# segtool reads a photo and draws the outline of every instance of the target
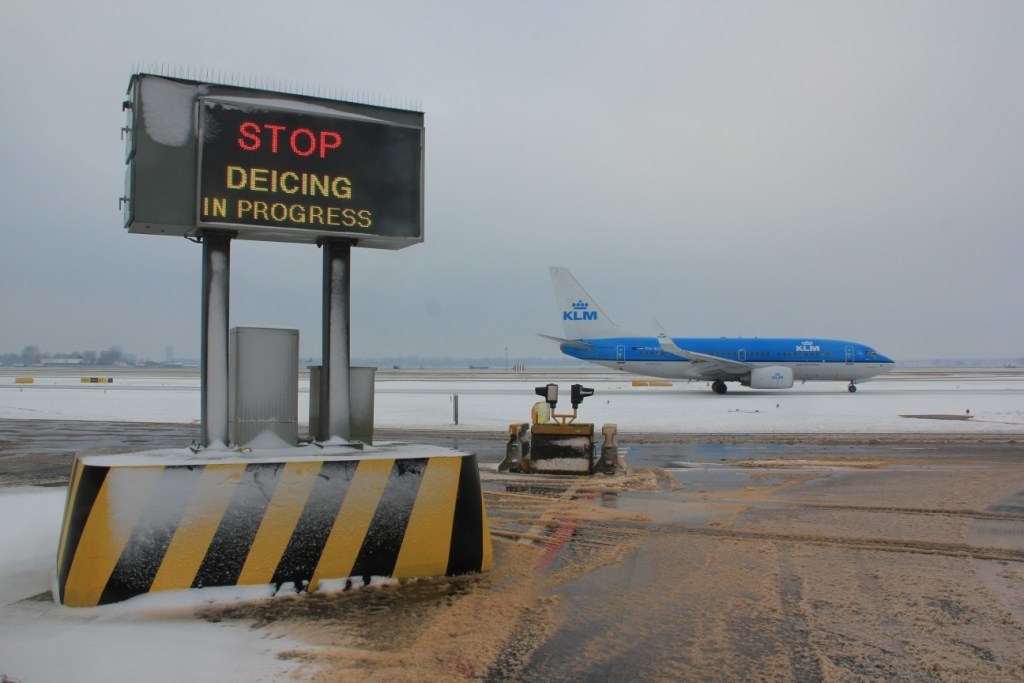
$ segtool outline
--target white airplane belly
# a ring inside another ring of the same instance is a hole
[[[865,379],[878,375],[885,371],[885,365],[874,363],[857,363],[853,364],[839,363],[815,363],[813,364],[797,364],[792,366],[794,371],[794,379],[798,381],[847,381]]]
[[[792,364],[794,375],[794,380],[799,381],[815,381],[851,379],[844,373],[840,372],[840,366],[836,364],[831,364],[830,363],[808,363]]]
[[[685,362],[669,361],[665,362],[653,361],[629,361],[620,363],[616,361],[601,361],[601,365],[634,374],[670,379],[700,379],[690,372],[691,363]]]

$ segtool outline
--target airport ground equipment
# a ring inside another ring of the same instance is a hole
[[[124,225],[131,233],[183,236],[202,244],[200,438],[192,447],[174,451],[75,455],[57,558],[57,600],[67,606],[88,606],[115,602],[153,591],[240,585],[267,585],[299,591],[369,582],[376,577],[407,578],[482,572],[491,567],[491,544],[475,455],[411,444],[371,445],[373,373],[358,373],[369,382],[353,388],[350,360],[352,248],[400,249],[423,242],[423,112],[150,74],[133,75],[126,100]],[[322,252],[322,365],[316,376],[315,416],[310,444],[297,443],[298,330],[248,327],[229,329],[231,242],[240,239],[315,244]]]
[[[593,394],[593,390],[574,383],[571,388],[571,402],[574,411],[570,414],[559,414],[555,412],[558,399],[558,385],[548,384],[534,391],[544,399],[533,408],[531,422],[510,424],[505,458],[499,466],[499,471],[552,474],[592,474],[598,471],[614,473],[619,464],[616,425],[604,425],[601,432],[605,439],[600,460],[595,455],[595,436],[594,423],[576,423],[578,408],[584,398]]]

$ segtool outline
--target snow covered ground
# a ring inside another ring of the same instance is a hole
[[[207,602],[268,597],[270,588],[205,590],[150,595],[116,605],[78,609],[56,606],[50,597],[66,489],[22,487],[0,490],[0,624],[0,675],[21,683],[69,681],[90,682],[144,681],[161,682],[277,681],[286,678],[295,665],[276,656],[291,645],[279,639],[267,640],[262,634],[242,627],[198,620],[190,613],[193,606]]]
[[[580,408],[580,421],[618,424],[621,432],[742,433],[902,433],[1024,431],[1024,373],[1014,368],[984,371],[924,371],[896,373],[862,384],[856,394],[849,394],[842,382],[811,383],[780,391],[755,391],[732,385],[727,396],[713,395],[704,382],[676,382],[670,387],[633,387],[634,376],[609,373],[582,375],[582,379],[562,371],[524,379],[510,374],[484,373],[476,378],[432,372],[407,380],[400,374],[379,375],[376,385],[375,423],[378,428],[419,429],[458,429],[504,433],[509,423],[528,419],[530,408],[537,399],[533,388],[551,381],[560,384],[559,412],[571,412],[568,393],[571,383],[580,382],[596,391]],[[132,374],[116,376],[113,384],[81,384],[79,373],[38,377],[33,384],[15,385],[15,376],[9,372],[0,377],[0,419],[58,419],[157,422],[194,422],[200,418],[199,377]],[[309,410],[308,381],[300,384],[298,421],[305,423]],[[970,420],[909,419],[906,415],[969,416]],[[458,426],[454,424],[454,397],[458,395]]]
[[[477,379],[436,374],[411,379],[377,378],[376,425],[385,428],[488,430],[504,435],[510,422],[527,420],[537,386],[555,380],[563,393],[558,412],[568,412],[569,385],[579,380],[596,391],[580,408],[581,420],[600,424],[614,421],[622,432],[745,433],[1006,433],[1024,433],[1024,373],[1011,370],[900,373],[865,384],[853,395],[840,383],[810,384],[779,392],[755,392],[735,387],[727,396],[714,396],[703,383],[678,383],[670,387],[633,387],[630,376],[553,374],[544,380],[485,375]],[[112,606],[76,610],[55,605],[49,597],[65,495],[65,489],[17,488],[0,491],[0,674],[25,683],[41,681],[261,681],[280,680],[296,672],[298,664],[278,656],[292,645],[237,624],[210,623],[194,618],[191,608],[204,602],[269,597],[269,589],[219,589],[148,595]],[[82,384],[78,373],[42,375],[31,384],[15,384],[16,373],[0,375],[0,419],[38,419],[187,422],[199,420],[198,377],[113,373],[114,384]],[[300,394],[300,422],[308,413],[308,384]],[[454,426],[453,397],[458,394],[459,424]]]

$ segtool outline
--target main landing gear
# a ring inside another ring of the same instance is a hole
[[[711,387],[714,393],[721,395],[724,395],[727,391],[727,387],[726,383],[722,380],[716,380],[712,383]]]
[[[857,389],[856,385],[851,381],[849,385],[848,386],[848,392],[851,393],[856,393]]]

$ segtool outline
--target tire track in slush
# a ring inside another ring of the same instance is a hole
[[[981,511],[966,509],[881,507],[871,506],[841,505],[807,502],[796,502],[784,501],[784,505],[794,507],[826,510],[894,514],[959,517],[972,519],[987,520],[1015,521],[1024,522],[1024,514],[1010,512],[988,511]]]
[[[614,522],[615,526],[653,533],[700,536],[743,541],[755,541],[837,547],[858,550],[965,557],[1013,562],[1024,562],[1024,550],[972,546],[968,544],[863,537],[852,537],[806,534],[787,532],[783,533],[736,529],[724,529],[676,524],[648,524],[625,522]],[[594,522],[579,524],[579,527],[592,526]]]
[[[519,516],[524,511],[521,507],[515,517],[503,518],[500,513],[492,516],[492,525],[500,520],[517,526],[527,523],[533,523],[527,533],[512,531],[498,534],[519,538],[520,542],[531,543],[542,539],[548,551],[538,564],[541,573],[549,568],[566,543],[571,542],[574,530],[586,528],[612,531],[612,527],[635,532],[691,535],[739,540],[829,546],[860,550],[966,557],[1024,563],[1024,551],[967,544],[903,539],[837,536],[721,528],[693,525],[639,522],[630,520],[581,520],[578,515],[566,514],[565,505],[591,498],[597,493],[575,485],[567,487],[549,508],[531,522]],[[815,509],[887,514],[903,514],[1016,522],[1024,522],[1024,513],[953,509],[885,507],[784,502],[786,506]]]

